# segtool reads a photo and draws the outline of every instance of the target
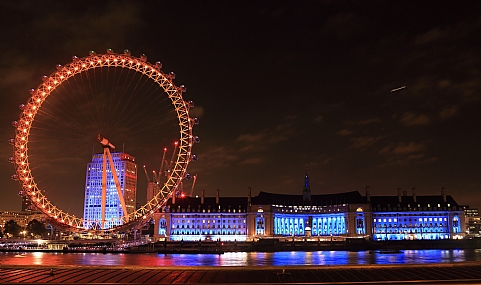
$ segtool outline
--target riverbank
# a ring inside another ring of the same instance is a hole
[[[427,265],[378,265],[320,266],[254,267],[249,266],[235,267],[225,266],[207,267],[156,267],[134,266],[110,267],[50,266],[0,266],[1,284],[16,283],[22,283],[79,284],[100,284],[133,283],[156,284],[224,284],[228,283],[241,284],[357,284],[404,284],[408,283],[425,284],[481,284],[481,262],[476,262]]]

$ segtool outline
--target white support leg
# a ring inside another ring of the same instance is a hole
[[[114,166],[113,160],[111,156],[110,152],[106,147],[108,156],[112,173],[116,187],[118,195],[123,211],[124,217],[127,223],[129,220],[129,218],[125,202],[121,189],[117,174]]]
[[[107,157],[107,153],[110,155],[108,148],[104,148],[103,159],[102,179],[102,194],[101,211],[102,217],[101,224],[101,228],[104,229],[105,219],[106,198],[106,175]]]

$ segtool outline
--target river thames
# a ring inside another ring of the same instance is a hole
[[[120,254],[110,253],[58,253],[30,252],[23,254],[8,252],[0,252],[0,265],[23,265],[66,266],[70,265],[83,266],[287,266],[320,265],[330,266],[343,265],[361,265],[412,264],[456,263],[460,262],[481,261],[481,249],[460,249],[458,250],[406,250],[399,253],[384,253],[365,251],[328,251],[306,252],[229,252],[222,254],[188,254],[124,253]]]

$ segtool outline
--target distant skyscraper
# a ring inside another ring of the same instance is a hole
[[[102,223],[102,178],[103,154],[93,154],[91,162],[87,165],[84,207],[84,226],[89,228],[94,226],[99,227]],[[112,158],[128,213],[132,213],[136,208],[137,165],[135,163],[135,158],[127,154],[119,152],[117,153],[111,152]],[[106,201],[105,210],[105,223],[104,228],[108,228],[122,224],[120,219],[124,215],[110,167],[110,165],[107,161]]]
[[[147,187],[147,201],[150,201],[160,190],[159,185],[155,182],[150,182],[149,180]]]
[[[30,199],[27,197],[22,196],[22,204],[21,211],[24,212],[28,211],[32,211],[32,207],[33,209],[34,207]]]

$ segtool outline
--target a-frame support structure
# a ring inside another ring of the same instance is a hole
[[[98,134],[97,141],[102,144],[103,150],[103,157],[102,180],[102,196],[101,209],[102,215],[101,228],[104,229],[105,227],[105,212],[106,204],[107,182],[107,159],[109,162],[111,171],[116,187],[118,196],[123,210],[123,214],[127,223],[129,220],[129,218],[124,198],[121,189],[117,173],[116,172],[115,167],[110,151],[115,149],[115,146],[110,143],[107,139]]]

